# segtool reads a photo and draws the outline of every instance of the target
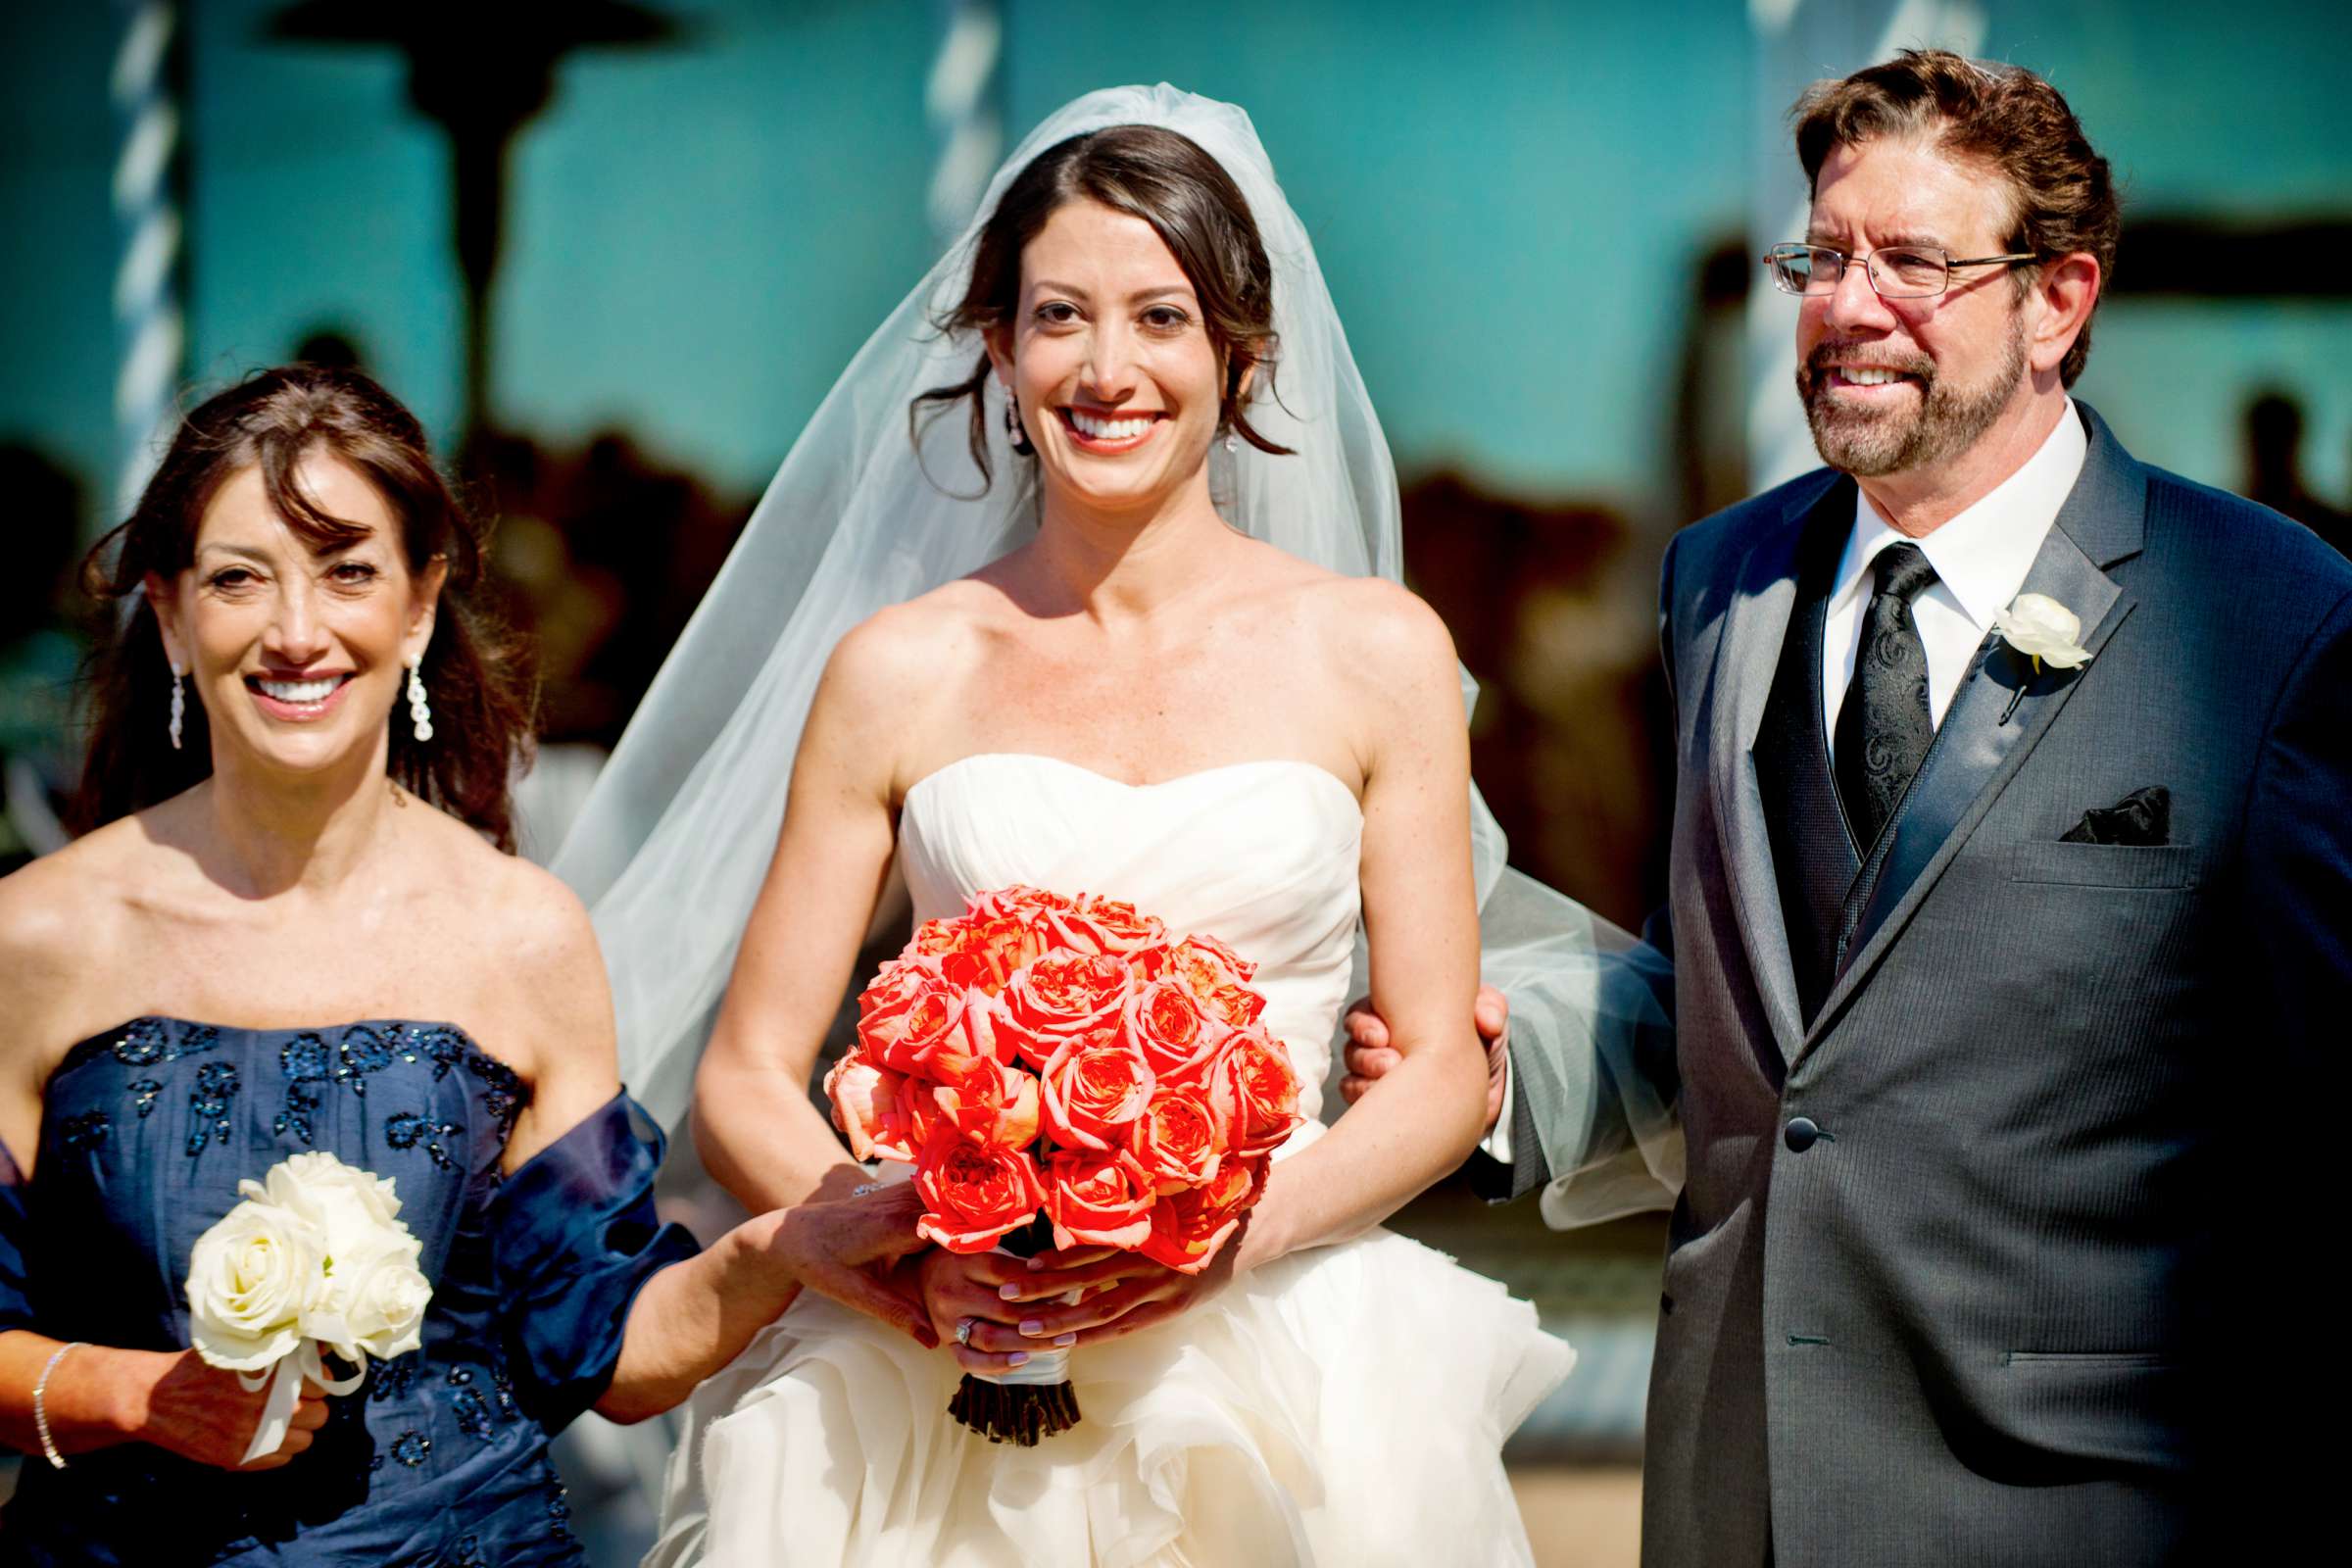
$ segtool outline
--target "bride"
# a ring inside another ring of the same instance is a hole
[[[1187,1278],[1133,1254],[925,1255],[898,1281],[921,1298],[944,1348],[806,1298],[691,1399],[650,1563],[1064,1563],[1525,1562],[1530,1553],[1497,1454],[1501,1441],[1573,1360],[1501,1288],[1376,1226],[1471,1150],[1485,1121],[1485,1060],[1469,1020],[1479,974],[1479,896],[1461,687],[1446,631],[1396,583],[1396,499],[1387,452],[1305,238],[1243,113],[1164,87],[1093,93],[1053,116],[999,173],[977,225],[869,343],[806,432],[660,681],[558,865],[593,902],[618,995],[629,1077],[659,1113],[677,1110],[691,1077],[696,1144],[710,1172],[754,1209],[841,1195],[865,1183],[806,1089],[895,866],[920,919],[961,912],[967,894],[1016,883],[1120,899],[1249,956],[1313,1112],[1361,935],[1372,994],[1403,1061],[1328,1131],[1311,1122],[1279,1153],[1260,1204],[1210,1271]],[[1006,1371],[1064,1347],[1083,1421],[1032,1449],[990,1446],[945,1414],[962,1371]],[[775,832],[763,879],[744,835]],[[798,742],[781,801],[775,767]]]

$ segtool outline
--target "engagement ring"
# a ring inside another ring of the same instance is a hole
[[[954,1339],[960,1346],[968,1347],[973,1326],[973,1320],[967,1318],[959,1321],[955,1331]]]

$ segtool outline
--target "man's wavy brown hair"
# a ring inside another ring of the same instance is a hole
[[[2011,198],[2001,248],[2052,260],[2080,251],[2098,262],[2102,294],[2112,274],[2121,223],[2120,202],[2108,162],[2094,151],[2065,99],[2048,81],[2024,68],[1970,60],[1948,50],[1901,50],[1895,58],[1838,80],[1818,82],[1794,105],[1795,144],[1810,189],[1816,188],[1821,169],[1834,149],[1884,137],[1918,139],[1955,159],[1973,161],[1999,176]],[[2072,386],[2088,359],[2091,323],[2088,317],[2061,366],[2062,384]],[[2020,296],[2031,283],[2035,269],[2021,265],[2014,273]]]

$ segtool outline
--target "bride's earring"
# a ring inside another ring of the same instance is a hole
[[[1224,450],[1229,457],[1238,454],[1239,444],[1237,433],[1229,427],[1223,436],[1222,443]]]
[[[421,656],[410,662],[406,692],[414,738],[419,744],[429,742],[433,737],[433,728],[426,691],[420,676]]]
[[[1032,454],[1035,449],[1028,436],[1020,417],[1017,402],[1007,390],[1004,417],[1008,441],[1013,452],[1024,456]]]
[[[182,749],[183,724],[185,708],[182,667],[175,662],[171,665],[172,680],[168,729],[172,748],[176,751]]]

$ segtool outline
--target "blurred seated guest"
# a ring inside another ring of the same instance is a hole
[[[77,553],[82,510],[81,488],[74,474],[47,454],[26,444],[0,442],[0,495],[9,498],[11,567],[0,579],[0,875],[64,841],[52,794],[63,800],[59,780],[71,777],[72,763],[66,742],[74,673],[82,649],[59,611],[70,569]]]
[[[2304,524],[2340,552],[2352,555],[2352,518],[2315,494],[2305,482],[2300,463],[2305,424],[2303,406],[2287,393],[2275,390],[2260,394],[2248,404],[2243,421],[2247,464],[2246,496]]]
[[[263,372],[190,415],[130,519],[91,557],[92,588],[130,607],[100,660],[80,807],[88,836],[0,882],[0,1440],[30,1454],[0,1529],[0,1563],[580,1563],[548,1436],[588,1407],[624,1422],[663,1410],[734,1354],[808,1282],[916,1329],[911,1309],[850,1265],[906,1249],[916,1210],[890,1194],[753,1219],[704,1252],[650,1200],[661,1146],[616,1081],[614,1027],[594,934],[567,889],[511,855],[509,768],[526,742],[530,688],[514,648],[471,603],[481,552],[406,411],[361,372],[309,367]],[[363,1389],[329,1398],[308,1386],[277,1448],[243,1463],[265,1397],[190,1350],[190,1247],[239,1200],[239,1185],[309,1150],[391,1181],[431,1289],[418,1349],[368,1366]]]

